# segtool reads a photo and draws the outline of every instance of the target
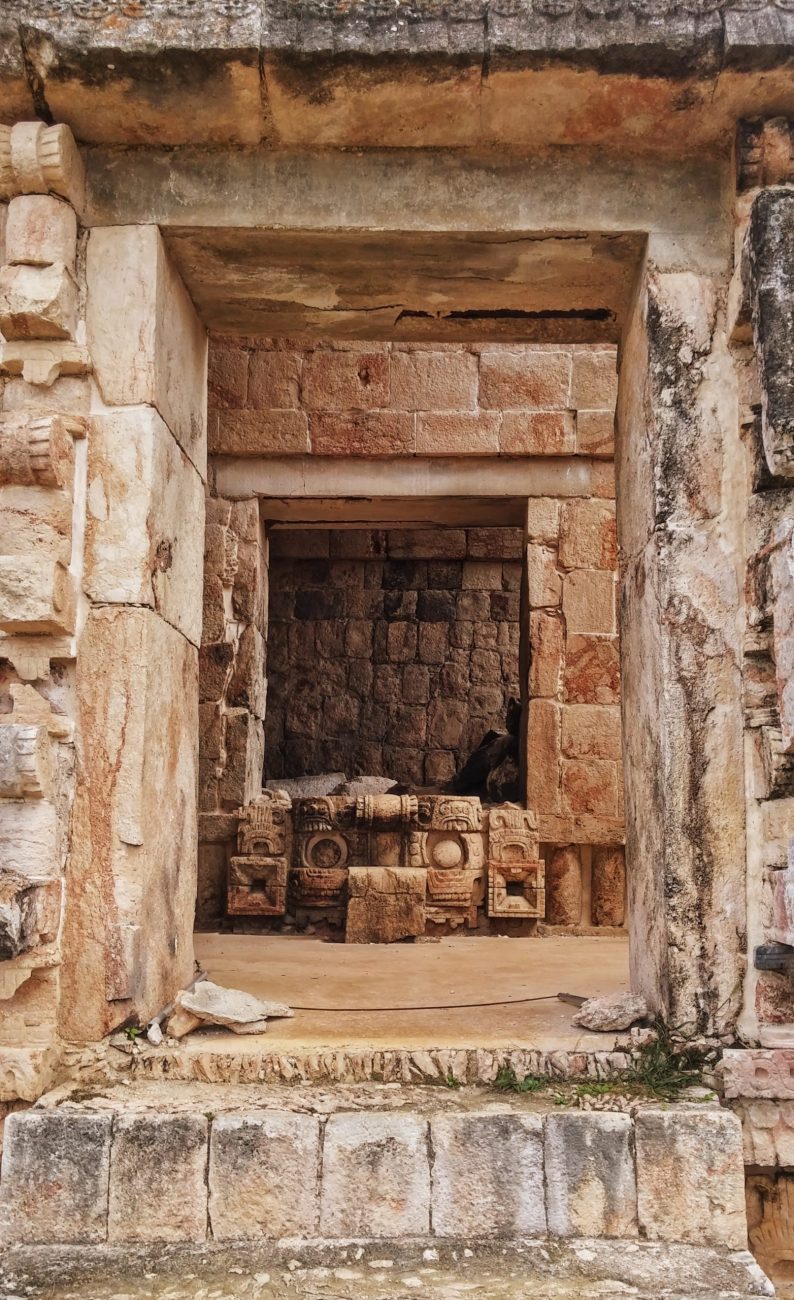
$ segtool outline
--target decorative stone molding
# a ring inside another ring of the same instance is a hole
[[[0,372],[13,376],[20,376],[28,383],[49,388],[60,376],[85,376],[92,368],[88,352],[85,348],[72,342],[53,339],[28,340],[7,342],[0,347]]]
[[[51,780],[51,771],[48,733],[44,727],[11,722],[0,726],[0,799],[16,799],[39,798],[47,793]]]
[[[719,1069],[726,1098],[751,1098],[794,1099],[794,1050],[780,1049],[727,1049],[724,1054]]]
[[[9,199],[21,194],[54,192],[64,198],[79,211],[84,203],[85,180],[83,164],[71,131],[68,126],[61,124],[50,126],[38,121],[18,123],[12,127],[0,126],[0,197]]]
[[[82,417],[66,415],[31,416],[28,412],[14,412],[0,416],[0,486],[11,484],[23,486],[56,487],[71,491],[74,467],[74,440],[85,438],[87,423]]]

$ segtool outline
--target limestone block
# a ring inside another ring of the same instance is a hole
[[[594,846],[592,858],[592,924],[597,925],[622,926],[625,920],[626,877],[625,854],[623,847],[619,846]]]
[[[75,280],[63,264],[44,267],[23,265],[3,267],[0,271],[0,330],[7,340],[65,339],[74,340],[77,327],[78,290]]]
[[[91,361],[85,348],[72,342],[55,339],[30,339],[3,343],[0,349],[0,371],[13,376],[21,376],[28,385],[51,387],[60,376],[83,376],[91,370]]]
[[[391,359],[391,405],[397,409],[434,412],[438,411],[475,410],[477,402],[478,365],[476,356],[466,352],[453,353],[429,351],[393,352]]]
[[[358,867],[350,869],[348,880],[348,902],[345,939],[346,943],[368,943],[391,942],[411,936],[425,934],[425,918],[426,870],[402,868],[394,870],[386,867]]]
[[[542,351],[532,352],[522,349],[515,352],[501,350],[490,352],[484,349],[480,361],[480,375],[479,398],[481,406],[498,410],[527,409],[555,410],[567,408],[571,370],[571,355],[564,352]]]
[[[794,1100],[757,1100],[740,1102],[733,1107],[742,1121],[745,1163],[769,1168],[780,1167],[794,1168]]]
[[[582,876],[579,850],[574,844],[553,850],[546,863],[546,918],[549,924],[573,926],[581,924],[582,915]]]
[[[0,556],[0,630],[12,633],[71,633],[74,628],[75,601],[72,577],[63,564],[44,555],[22,555]]]
[[[0,799],[21,799],[40,798],[49,793],[52,778],[49,736],[45,727],[10,722],[0,726]],[[0,718],[0,723],[4,723],[4,718]]]
[[[507,455],[561,456],[572,454],[575,450],[575,435],[573,413],[560,411],[529,411],[525,412],[507,411],[503,415],[499,433],[500,451]]]
[[[794,528],[790,525],[781,529],[770,559],[773,593],[772,615],[775,668],[783,748],[787,752],[794,752]]]
[[[555,550],[535,544],[530,544],[526,550],[526,575],[529,604],[531,608],[559,606],[562,592],[562,579],[557,570],[557,558]]]
[[[566,644],[564,679],[565,698],[570,703],[618,704],[620,700],[620,661],[618,641],[616,637],[593,635],[571,635],[568,628],[569,635]]]
[[[75,268],[77,223],[74,211],[69,205],[51,195],[31,194],[13,198],[8,206],[5,260],[12,265],[45,266],[61,264],[73,275]]]
[[[581,455],[611,459],[615,453],[615,417],[614,410],[585,410],[579,409],[576,416],[576,452]]]
[[[152,610],[106,605],[89,611],[79,640],[76,685],[82,773],[73,810],[71,877],[64,924],[63,1013],[68,1035],[77,1039],[102,1037],[108,1028],[133,1013],[146,1023],[190,980],[192,968],[192,917],[195,895],[196,793],[198,717],[197,649]]]
[[[544,1202],[542,1119],[536,1114],[464,1113],[434,1116],[431,1122],[431,1142],[434,1155],[432,1174],[432,1217],[434,1233],[442,1237],[530,1236],[546,1233],[546,1214]]]
[[[3,1176],[0,1185],[0,1229],[2,1245],[53,1244],[96,1244],[106,1240],[108,1191],[112,1117],[66,1107],[50,1110],[33,1110],[13,1114],[6,1120],[3,1156]]]
[[[155,226],[94,228],[89,235],[86,268],[87,297],[86,318],[88,345],[104,401],[110,405],[154,405],[203,478],[206,472],[206,336],[185,288],[167,256],[160,233]]]
[[[204,550],[204,493],[201,478],[155,409],[140,406],[134,410],[112,411],[93,417],[88,444],[88,478],[86,519],[84,589],[93,602],[105,604],[133,604],[151,607],[196,645],[200,644],[202,605],[202,562]]]
[[[614,350],[594,351],[584,350],[574,354],[571,387],[571,405],[576,409],[603,409],[614,410],[617,397],[617,384],[616,359]]]
[[[207,1232],[207,1189],[205,1181],[208,1139],[208,1121],[203,1115],[187,1114],[121,1114],[115,1117],[109,1184],[108,1242],[202,1242]]]
[[[398,1114],[378,1113],[335,1114],[329,1117],[324,1141],[320,1217],[320,1233],[329,1237],[367,1237],[386,1238],[427,1234],[430,1226],[430,1173],[427,1140],[427,1121],[422,1117],[402,1112]]]
[[[617,564],[617,545],[614,503],[600,500],[573,500],[562,503],[559,557],[561,566],[566,569],[615,569]]]
[[[52,942],[56,935],[60,921],[61,882],[36,880],[11,872],[0,872],[0,961],[8,961],[40,945]]]
[[[527,753],[527,805],[543,813],[557,813],[561,812],[560,789],[561,707],[553,701],[542,699],[531,699],[528,712]]]
[[[0,874],[11,873],[36,879],[52,877],[59,873],[60,865],[57,849],[57,828],[55,807],[41,798],[22,802],[9,802],[3,805],[0,820]]]
[[[737,1116],[725,1110],[687,1110],[676,1107],[665,1109],[648,1107],[637,1114],[635,1128],[638,1207],[640,1230],[650,1240],[671,1240],[744,1249],[747,1244],[741,1123]]]
[[[564,628],[559,615],[542,611],[533,611],[530,617],[530,643],[531,647],[530,668],[530,698],[558,697],[561,689],[564,646]]]
[[[726,1098],[777,1098],[794,1100],[794,1049],[725,1049],[720,1066]]]
[[[0,1102],[19,1101],[34,1102],[44,1093],[54,1086],[60,1061],[59,1048],[52,1044],[30,1047],[0,1046]],[[0,1194],[0,1225],[3,1219],[2,1198]],[[2,1239],[2,1225],[0,1227],[0,1239]]]
[[[562,1112],[547,1116],[545,1124],[545,1164],[549,1231],[556,1236],[607,1237],[637,1237],[637,1195],[632,1146],[633,1126],[629,1115],[607,1112]]]
[[[569,704],[562,710],[562,753],[567,758],[620,760],[621,754],[620,709],[614,705]]]
[[[230,706],[247,708],[257,719],[265,718],[266,687],[265,664],[265,644],[263,636],[255,625],[250,625],[243,630],[236,651],[233,670],[229,683],[227,699]]]
[[[263,1111],[241,1115],[221,1115],[213,1121],[210,1142],[209,1180],[209,1217],[214,1240],[238,1240],[315,1235],[317,1231],[319,1186],[320,1128],[317,1116]]]
[[[615,634],[615,581],[612,573],[590,569],[575,569],[568,573],[564,581],[562,604],[568,633]]]
[[[343,411],[366,410],[388,406],[389,394],[389,355],[375,351],[358,351],[317,349],[305,358],[301,378],[301,400],[306,409],[321,411]]]
[[[261,792],[264,757],[264,732],[262,723],[245,709],[229,709],[226,715],[226,732],[225,736],[226,764],[220,781],[219,792],[222,803],[225,808],[231,809],[250,802]]]
[[[0,486],[11,485],[61,488],[71,494],[74,470],[74,440],[85,437],[86,423],[82,418],[68,415],[37,415],[24,411],[8,413],[0,417]]]
[[[542,543],[548,545],[556,545],[559,531],[560,511],[560,502],[554,498],[529,498],[526,505],[526,543]]]
[[[0,197],[11,198],[19,194],[36,194],[57,193],[80,212],[83,204],[85,184],[83,164],[69,126],[62,124],[47,126],[40,121],[18,122],[12,127],[0,126]]]

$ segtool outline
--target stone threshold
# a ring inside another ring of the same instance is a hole
[[[78,1287],[93,1300],[118,1300],[120,1291],[127,1300],[185,1300],[210,1293],[217,1300],[270,1300],[321,1295],[332,1300],[383,1300],[416,1292],[449,1300],[458,1300],[462,1289],[490,1300],[516,1300],[527,1297],[559,1300],[628,1293],[636,1300],[723,1300],[775,1295],[773,1288],[749,1252],[677,1244],[580,1238],[568,1241],[519,1240],[507,1242],[458,1241],[446,1242],[308,1243],[293,1241],[265,1247],[245,1242],[196,1246],[17,1247],[0,1256],[0,1293],[13,1292],[34,1300],[65,1299]]]
[[[638,1062],[640,1050],[627,1035],[620,1038],[628,1045],[614,1050],[578,1051],[512,1047],[489,1050],[469,1046],[388,1050],[318,1045],[304,1050],[268,1050],[265,1035],[243,1036],[211,1031],[191,1036],[177,1047],[151,1047],[148,1043],[115,1038],[116,1046],[107,1041],[93,1046],[65,1049],[64,1064],[71,1080],[87,1086],[107,1085],[121,1078],[144,1081],[204,1082],[216,1084],[380,1083],[492,1086],[501,1070],[511,1070],[520,1080],[530,1075],[551,1080],[621,1081]],[[616,1037],[604,1035],[613,1043]]]

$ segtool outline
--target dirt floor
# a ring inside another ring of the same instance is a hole
[[[300,936],[255,936],[197,933],[195,955],[209,976],[218,983],[289,1003],[296,1011],[294,1019],[271,1021],[267,1033],[267,1049],[360,1044],[380,1049],[438,1047],[498,1048],[517,1044],[548,1050],[609,1050],[612,1036],[586,1033],[572,1024],[573,1007],[556,999],[560,991],[591,997],[628,988],[628,942],[622,937],[501,938],[476,937],[393,945],[348,945],[323,943]]]

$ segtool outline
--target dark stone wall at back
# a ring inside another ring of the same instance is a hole
[[[349,775],[384,775],[411,785],[438,785],[450,779],[488,729],[503,726],[508,698],[519,693],[519,636],[520,536],[515,529],[440,529],[436,531],[272,532],[265,773],[267,779],[339,770]]]

